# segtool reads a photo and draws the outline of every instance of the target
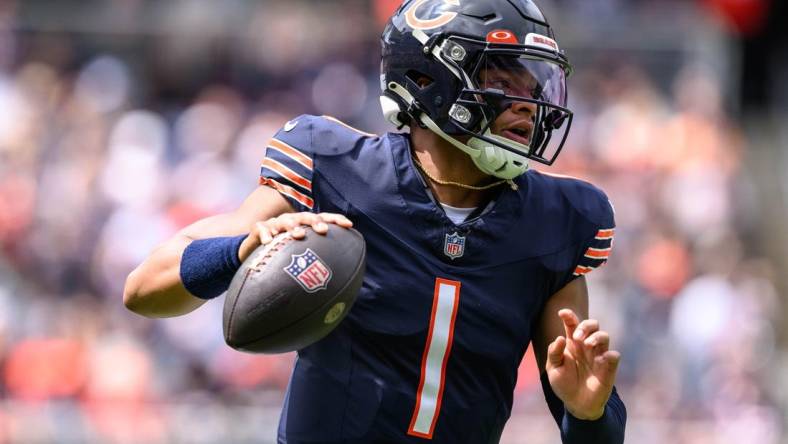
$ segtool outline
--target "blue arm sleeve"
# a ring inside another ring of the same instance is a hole
[[[602,417],[594,421],[582,420],[575,417],[565,410],[563,403],[552,390],[546,373],[542,373],[541,382],[547,404],[561,432],[561,439],[563,444],[623,444],[624,440],[626,420],[626,407],[618,395],[616,388],[614,387]]]

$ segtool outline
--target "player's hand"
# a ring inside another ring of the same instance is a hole
[[[603,415],[606,403],[612,391],[620,358],[620,352],[609,350],[610,339],[608,333],[599,329],[598,321],[591,319],[580,322],[577,316],[572,310],[562,309],[558,313],[564,324],[566,336],[559,336],[548,347],[546,369],[549,381],[554,392],[564,403],[566,409],[574,416],[580,419],[591,420],[597,419]]]
[[[328,224],[335,224],[345,228],[352,228],[352,222],[343,215],[332,213],[319,213],[302,212],[298,213],[288,213],[263,221],[256,222],[247,238],[240,244],[238,255],[240,260],[244,261],[259,245],[270,243],[274,236],[288,231],[294,239],[303,239],[306,234],[305,226],[310,226],[317,234],[326,234],[328,230]]]

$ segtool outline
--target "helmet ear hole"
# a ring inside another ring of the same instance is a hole
[[[434,83],[434,79],[427,75],[418,71],[414,70],[409,70],[404,76],[414,85],[420,89],[423,89]]]

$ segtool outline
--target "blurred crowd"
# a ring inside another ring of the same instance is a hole
[[[245,3],[244,25],[223,36],[212,26],[210,2],[179,2],[183,10],[170,33],[125,31],[140,2],[116,2],[121,11],[98,23],[119,32],[53,30],[26,16],[22,6],[0,9],[0,359],[0,443],[166,443],[271,442],[294,355],[263,356],[238,353],[225,346],[221,332],[221,300],[210,302],[192,314],[176,319],[148,320],[127,312],[120,301],[125,277],[157,244],[191,221],[234,208],[255,186],[267,139],[287,120],[301,113],[330,114],[372,133],[388,131],[377,109],[380,19],[393,2],[267,2],[255,7]],[[779,346],[777,331],[784,305],[775,287],[776,267],[750,247],[759,226],[754,186],[742,166],[749,145],[726,109],[726,78],[712,66],[689,57],[674,59],[669,75],[647,70],[633,53],[582,58],[570,83],[570,104],[576,116],[567,146],[551,171],[585,178],[606,190],[615,207],[618,227],[610,264],[590,275],[591,314],[600,319],[624,357],[617,386],[629,409],[628,443],[779,443],[784,431],[788,353]],[[521,371],[512,417],[503,443],[558,443],[557,429],[548,414],[530,353]]]

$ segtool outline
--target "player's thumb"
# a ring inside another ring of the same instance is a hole
[[[566,339],[562,336],[558,336],[548,347],[547,360],[546,365],[547,369],[559,367],[563,364],[564,355],[564,351],[566,347]]]

